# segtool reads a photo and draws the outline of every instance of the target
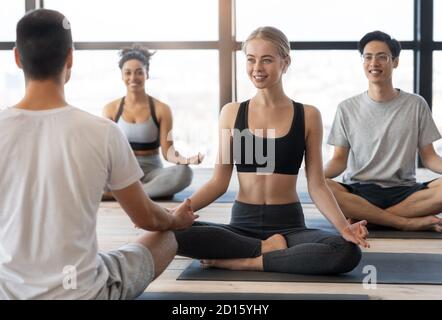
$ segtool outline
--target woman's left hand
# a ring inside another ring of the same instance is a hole
[[[370,246],[368,242],[366,240],[369,233],[366,227],[368,221],[364,220],[354,223],[350,223],[353,221],[349,220],[349,225],[341,231],[341,233],[344,239],[348,241],[356,244],[361,246],[365,248],[369,248]]]

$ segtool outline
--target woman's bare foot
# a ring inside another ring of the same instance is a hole
[[[263,271],[263,259],[262,255],[255,258],[226,259],[205,259],[200,261],[203,268],[208,268],[212,267],[224,269],[235,270],[246,270]],[[262,254],[273,251],[287,249],[287,243],[284,237],[280,234],[276,234],[261,242],[261,252]]]
[[[273,251],[286,249],[287,247],[287,243],[284,237],[280,234],[274,234],[274,235],[261,242],[262,246],[261,247],[261,252],[262,254]]]
[[[227,259],[208,259],[200,260],[201,266],[204,268],[208,268],[212,267],[216,268],[234,270],[246,270],[259,271],[263,271],[263,265],[262,254],[261,256],[254,258]]]
[[[410,218],[408,222],[408,223],[404,228],[404,230],[409,231],[429,230],[437,232],[442,232],[442,219],[439,218],[435,216],[424,216],[426,217]]]

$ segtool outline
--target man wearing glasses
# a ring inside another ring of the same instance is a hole
[[[427,230],[442,232],[442,220],[436,216],[442,211],[442,178],[423,183],[417,183],[415,177],[416,150],[418,150],[425,167],[437,173],[442,173],[442,158],[435,152],[432,142],[442,138],[433,120],[427,103],[421,96],[405,92],[393,87],[392,78],[393,70],[398,67],[401,48],[400,43],[384,32],[375,31],[367,34],[360,40],[358,46],[362,59],[364,72],[368,80],[368,91],[345,100],[339,104],[327,144],[335,146],[333,158],[326,164],[325,173],[328,183],[345,215],[354,220],[366,220],[372,224],[387,226],[402,230]],[[342,184],[329,179],[337,177],[345,171]]]

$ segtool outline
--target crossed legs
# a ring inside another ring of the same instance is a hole
[[[327,180],[327,184],[333,193],[341,209],[346,217],[356,220],[366,220],[370,223],[391,227],[402,230],[429,230],[442,232],[442,219],[434,216],[442,211],[442,179],[437,179],[429,184],[427,189],[418,191],[414,193],[401,202],[385,210],[373,205],[365,199],[357,195],[352,194],[344,187],[338,183],[332,180]]]

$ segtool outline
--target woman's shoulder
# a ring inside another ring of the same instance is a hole
[[[157,111],[170,110],[171,109],[169,105],[158,99],[154,97],[151,97],[154,103],[155,111]]]
[[[319,109],[312,105],[307,104],[303,104],[304,113],[306,118],[308,117],[311,118],[315,118],[321,115]]]
[[[231,102],[224,105],[221,110],[219,118],[220,122],[223,127],[233,128],[237,115],[240,106],[240,102]]]
[[[304,121],[307,132],[310,128],[315,129],[319,126],[322,126],[322,118],[319,109],[312,105],[310,105],[304,104]]]
[[[161,118],[166,117],[172,117],[172,114],[171,107],[167,104],[163,102],[156,98],[152,97],[151,97],[154,103],[154,108],[156,116],[161,120]]]

